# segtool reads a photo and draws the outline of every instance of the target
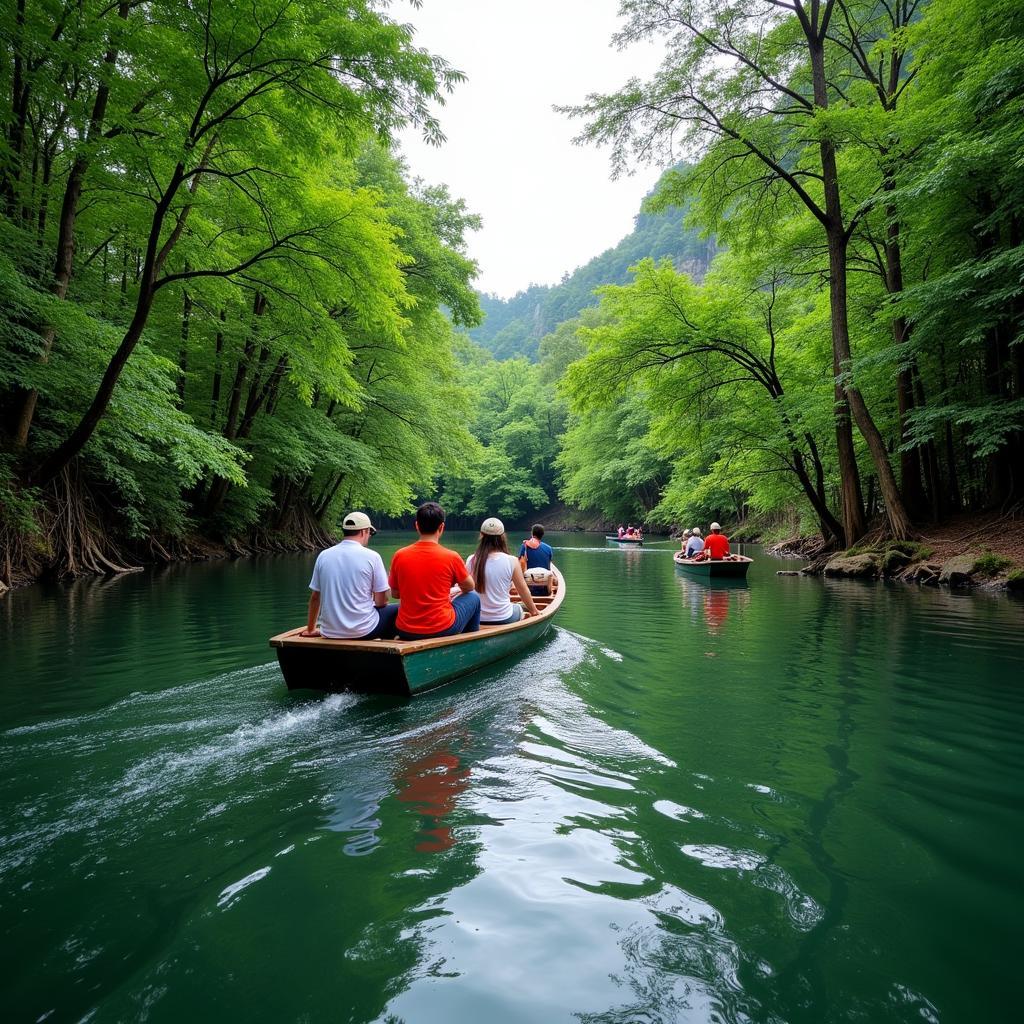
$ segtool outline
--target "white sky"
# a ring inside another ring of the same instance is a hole
[[[469,253],[479,264],[478,288],[507,298],[532,283],[553,284],[630,233],[641,200],[660,175],[656,168],[641,167],[635,175],[610,181],[609,151],[592,146],[574,146],[570,139],[581,131],[583,123],[554,112],[551,105],[580,103],[589,92],[613,92],[632,75],[649,78],[658,64],[660,50],[635,45],[622,54],[609,45],[619,25],[617,0],[424,0],[421,10],[396,4],[391,16],[417,26],[415,44],[442,56],[469,77],[437,112],[448,141],[439,149],[427,146],[411,131],[400,138],[411,173],[433,184],[446,183],[454,196],[466,199],[469,209],[483,218],[483,229],[469,237]]]

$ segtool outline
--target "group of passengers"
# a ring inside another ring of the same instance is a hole
[[[634,527],[633,523],[625,527],[620,524],[617,529],[617,535],[620,540],[625,539],[643,539],[643,531],[641,527]]]
[[[481,625],[505,625],[540,613],[533,597],[553,593],[552,548],[543,542],[544,528],[536,524],[516,557],[510,554],[503,523],[493,516],[483,521],[476,550],[466,562],[454,551],[440,544],[445,526],[445,511],[437,502],[426,502],[417,509],[415,520],[418,541],[395,552],[387,573],[381,556],[367,546],[376,530],[365,512],[351,512],[342,520],[343,540],[318,554],[311,579],[307,626],[299,635],[349,639],[425,639],[478,631]],[[513,588],[520,598],[519,604],[510,600]]]
[[[700,528],[685,529],[681,541],[681,547],[685,558],[698,561],[709,560],[720,560],[730,557],[730,550],[728,538],[722,533],[720,524],[713,522],[710,526],[710,531],[706,539],[703,538]]]

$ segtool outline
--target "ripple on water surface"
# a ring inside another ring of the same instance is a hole
[[[3,637],[16,678],[37,683],[38,701],[8,684],[0,741],[0,873],[7,1001],[17,1019],[165,1020],[196,1019],[411,1021],[918,1021],[1001,1019],[1014,998],[1010,958],[1022,905],[1019,796],[1024,780],[1021,605],[980,597],[774,576],[759,560],[743,586],[697,584],[672,567],[669,546],[625,552],[566,537],[555,547],[572,589],[556,632],[528,655],[413,701],[286,693],[263,645],[285,618],[300,619],[309,560],[284,558],[191,568],[163,578],[9,595],[40,622],[29,645],[9,602]]]

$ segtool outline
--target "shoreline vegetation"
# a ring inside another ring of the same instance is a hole
[[[763,529],[748,521],[723,530],[734,544],[761,543],[768,554],[779,558],[807,560],[799,570],[776,570],[778,575],[845,578],[1024,593],[1024,520],[1009,514],[964,515],[942,524],[925,525],[916,541],[893,542],[880,525],[854,548],[841,552],[830,550],[819,535],[772,540],[779,532],[778,524]],[[196,535],[164,544],[152,536],[145,544],[116,543],[93,522],[88,549],[93,561],[57,578],[69,579],[83,575],[115,575],[138,572],[152,566],[239,558],[278,553],[316,552],[337,542],[338,538],[312,521],[301,534],[265,532],[223,543]],[[560,504],[510,524],[511,532],[528,532],[533,521],[542,521],[548,532],[593,533],[597,539],[615,530],[617,523]],[[10,590],[56,576],[51,565],[38,558],[30,563],[35,571],[0,580],[0,598]],[[650,540],[676,541],[683,529],[675,525],[668,527],[644,527]],[[383,524],[383,530],[401,530],[402,522],[394,521]],[[458,524],[458,516],[452,529],[475,530],[475,523]]]
[[[0,582],[6,585],[220,554],[324,547],[349,508],[396,520],[423,496],[436,497],[460,525],[489,517],[582,529],[634,522],[655,530],[680,523],[789,524],[764,536],[819,536],[809,570],[866,577],[1015,585],[1024,553],[1003,543],[1024,513],[1024,14],[1020,0],[927,0],[908,6],[846,0],[741,5],[715,0],[695,5],[623,4],[621,43],[646,37],[663,45],[646,78],[563,111],[588,143],[608,147],[615,172],[650,161],[665,169],[624,240],[552,286],[532,286],[508,301],[476,293],[468,239],[482,221],[444,186],[415,178],[394,139],[409,126],[440,145],[444,96],[473,85],[377,3],[253,0],[242,18],[235,4],[60,4],[61,17],[28,0],[0,14]]]

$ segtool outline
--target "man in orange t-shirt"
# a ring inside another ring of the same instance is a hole
[[[443,508],[435,502],[426,502],[417,509],[415,524],[420,539],[415,543],[398,550],[392,558],[389,579],[392,595],[400,599],[396,630],[401,639],[422,639],[478,631],[480,623],[480,598],[475,592],[475,584],[462,559],[456,552],[441,546],[445,515]],[[452,587],[457,587],[463,592],[453,599],[449,594]]]
[[[726,558],[730,553],[728,538],[721,533],[721,526],[717,523],[712,523],[710,527],[710,533],[705,541],[704,550],[708,558],[718,560]]]

